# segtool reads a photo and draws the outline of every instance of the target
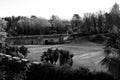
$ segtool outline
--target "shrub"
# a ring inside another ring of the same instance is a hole
[[[49,48],[45,53],[44,51],[41,57],[41,61],[48,63],[61,65],[68,64],[71,66],[72,66],[73,62],[72,57],[75,55],[71,54],[70,53],[69,51],[56,49],[54,50],[51,48]]]
[[[110,75],[106,73],[102,72],[90,72],[87,68],[83,68],[83,67],[76,70],[75,68],[75,70],[70,68],[67,67],[69,66],[59,66],[57,67],[53,65],[49,64],[44,64],[46,65],[32,65],[30,71],[31,72],[28,72],[27,80],[114,80],[113,76]]]
[[[27,67],[27,66],[22,64],[24,63],[19,60],[21,59],[13,59],[12,57],[8,57],[4,55],[2,56],[0,56],[1,60],[0,61],[1,66],[0,64],[0,70],[1,76],[0,74],[1,79],[0,80],[25,80],[26,76],[26,71],[27,71],[25,67]]]
[[[89,37],[88,40],[93,41],[91,42],[101,43],[105,41],[105,39],[102,35],[98,34],[100,35],[94,35]]]
[[[44,64],[42,64],[38,62],[37,63],[31,62],[33,63],[24,60],[22,59],[13,58],[13,56],[11,59],[6,57],[5,56],[4,54],[2,57],[0,55],[1,60],[0,61],[1,65],[0,66],[0,80],[114,80],[113,76],[111,76],[111,75],[104,72],[90,72],[89,69],[82,67],[80,67],[80,68],[76,70],[77,69],[73,69],[69,66],[68,65],[56,66],[52,64],[48,63]]]
[[[10,46],[6,45],[5,47],[1,47],[0,50],[0,52],[13,56],[19,57],[22,58],[26,57],[28,52],[28,49],[24,46],[23,45],[19,48],[16,46],[12,46],[8,45]]]
[[[26,48],[26,47],[22,45],[19,49],[20,54],[21,53],[26,57],[28,52],[28,48]]]

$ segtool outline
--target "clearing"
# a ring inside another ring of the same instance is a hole
[[[27,45],[25,46],[29,48],[28,49],[30,52],[27,57],[30,61],[40,61],[40,57],[43,51],[45,51],[49,48],[57,48],[61,49],[68,50],[72,53],[74,54],[73,60],[74,62],[72,67],[75,68],[79,68],[79,66],[83,66],[87,67],[91,70],[106,71],[106,70],[105,66],[102,66],[99,64],[102,59],[104,58],[103,49],[104,46],[102,44],[98,44],[90,42],[85,40],[81,40],[81,41],[76,40],[73,42],[68,44],[54,45]]]

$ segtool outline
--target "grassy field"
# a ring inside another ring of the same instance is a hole
[[[104,57],[103,52],[103,48],[104,46],[100,44],[93,43],[88,41],[83,40],[78,42],[76,39],[74,42],[68,44],[54,45],[29,45],[25,46],[29,48],[28,49],[30,52],[27,57],[30,61],[40,61],[40,57],[43,51],[45,51],[49,48],[57,48],[61,49],[68,50],[72,53],[74,54],[73,60],[74,62],[72,67],[75,68],[79,68],[79,66],[83,66],[87,67],[91,70],[93,71],[94,70],[98,70],[102,71],[101,70],[105,71],[106,70],[105,67],[100,65],[99,63]]]

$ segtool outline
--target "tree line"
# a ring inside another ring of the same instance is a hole
[[[117,27],[119,30],[120,22],[120,13],[116,10],[117,8],[116,6],[120,7],[119,6],[118,4],[115,4],[110,11],[111,12],[104,12],[100,11],[96,13],[85,13],[83,18],[78,15],[80,14],[74,14],[71,20],[64,20],[59,17],[55,15],[52,15],[50,19],[47,19],[33,15],[30,17],[23,16],[19,16],[15,17],[16,16],[9,17],[5,17],[0,19],[0,25],[1,29],[5,30],[8,34],[10,36],[28,35],[39,35],[48,34],[52,34],[56,33],[57,34],[74,33],[74,32],[79,33],[91,34],[94,33],[96,34],[103,33],[111,32],[109,31],[115,27]]]

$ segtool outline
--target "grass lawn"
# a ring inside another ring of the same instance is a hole
[[[98,70],[102,71],[101,70],[105,71],[106,70],[105,67],[100,65],[99,62],[104,58],[103,51],[103,47],[104,47],[103,45],[90,42],[86,41],[82,40],[84,41],[77,42],[79,41],[75,41],[73,42],[68,44],[54,45],[27,45],[25,46],[29,48],[28,49],[30,52],[27,57],[30,61],[40,61],[40,57],[42,53],[42,52],[47,50],[47,48],[57,48],[61,49],[68,50],[72,53],[74,54],[73,60],[74,62],[72,67],[75,68],[79,68],[79,66],[84,66],[90,68],[90,70]]]

